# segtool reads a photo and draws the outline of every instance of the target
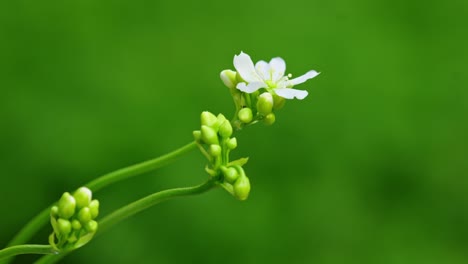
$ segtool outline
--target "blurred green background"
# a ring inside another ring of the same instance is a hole
[[[468,66],[468,1],[339,0],[241,1],[40,1],[0,1],[0,224],[0,249],[34,215],[61,195],[104,173],[166,153],[191,141],[191,131],[199,127],[199,113],[204,110],[231,115],[233,108],[229,93],[218,77],[221,70],[233,67],[232,58],[242,50],[251,55],[254,61],[280,56],[286,60],[287,70],[297,76],[313,68],[323,74],[299,87],[311,92],[304,101],[290,101],[278,114],[273,127],[255,126],[238,134],[239,148],[232,156],[251,158],[246,170],[253,186],[248,202],[239,202],[222,190],[163,203],[122,223],[65,259],[66,263],[468,263]],[[206,178],[204,157],[195,151],[168,167],[112,186],[97,193],[104,215],[127,203],[161,189],[198,184]],[[31,242],[45,243],[52,228],[48,227]],[[20,257],[17,263],[29,263],[34,257]]]

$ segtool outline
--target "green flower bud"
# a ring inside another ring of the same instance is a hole
[[[218,113],[217,120],[211,127],[212,128],[216,131],[218,131],[220,127],[226,120],[225,116],[224,115],[220,113],[219,115]]]
[[[269,113],[271,114],[266,115],[264,119],[263,118],[263,122],[267,125],[272,125],[275,121],[275,114],[273,113]]]
[[[194,130],[193,133],[194,138],[198,143],[201,139],[201,131],[199,130]]]
[[[51,208],[50,215],[55,218],[57,218],[59,215],[59,210],[58,206],[52,206]]]
[[[257,105],[257,109],[259,113],[263,115],[267,115],[272,112],[273,106],[274,105],[273,96],[268,92],[264,92],[266,93],[262,93],[258,98]]]
[[[232,167],[230,167],[228,168],[223,166],[221,169],[224,175],[224,179],[229,183],[231,183],[231,184],[235,182],[239,175],[236,169]]]
[[[76,230],[80,230],[82,227],[81,222],[75,219],[74,219],[71,224],[73,229]]]
[[[273,109],[278,110],[282,108],[282,106],[283,108],[286,101],[285,98],[279,96],[275,94],[273,94],[273,100],[274,102]]]
[[[75,243],[77,240],[77,238],[75,234],[72,234],[69,238],[68,236],[67,242],[71,244]]]
[[[208,126],[204,125],[202,125],[201,128],[201,132],[202,140],[207,144],[218,144],[218,137],[216,131],[212,128]]]
[[[251,188],[249,179],[245,176],[240,176],[235,182],[233,186],[234,190],[234,194],[237,199],[241,200],[245,200],[247,199]]]
[[[217,117],[215,115],[210,112],[206,111],[205,111],[201,113],[201,124],[210,127],[217,123]]]
[[[224,70],[220,73],[220,77],[223,82],[227,87],[234,90],[237,84],[236,75],[238,74],[234,71],[230,70]]]
[[[216,144],[211,144],[213,145],[210,145],[209,150],[210,154],[214,157],[217,157],[221,155],[222,150],[221,146]]]
[[[225,116],[224,115],[220,113],[219,115],[218,113],[217,119],[217,123],[219,123],[221,125],[223,123],[227,120]]]
[[[88,222],[87,222],[85,226],[85,229],[89,232],[93,233],[97,231],[98,227],[98,223],[96,221],[92,220]]]
[[[61,235],[67,235],[71,232],[72,228],[70,221],[60,218],[57,221],[57,227]]]
[[[68,219],[74,215],[76,206],[76,202],[74,197],[67,192],[65,192],[60,199],[58,203],[58,213],[61,218]]]
[[[98,216],[99,212],[99,201],[97,200],[92,200],[88,207],[90,210],[90,214],[91,212],[92,219],[94,219]]]
[[[79,212],[77,217],[79,221],[83,224],[85,224],[91,220],[92,218],[90,210],[88,207],[83,207]]]
[[[219,133],[221,137],[225,138],[229,138],[232,134],[233,133],[233,129],[231,125],[230,121],[226,120],[221,124],[218,134]]]
[[[236,148],[237,146],[237,140],[234,136],[234,138],[229,139],[226,144],[229,149],[232,150]]]
[[[253,118],[252,110],[249,108],[242,108],[238,113],[238,117],[240,121],[246,124],[251,122]]]
[[[82,208],[88,206],[91,201],[92,197],[92,193],[91,190],[86,187],[82,187],[75,191],[74,195],[73,195],[76,201],[76,204],[77,208]]]

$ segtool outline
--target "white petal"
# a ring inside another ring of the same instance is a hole
[[[255,64],[255,68],[260,77],[264,80],[269,80],[271,79],[270,72],[270,65],[266,62],[262,60],[260,61],[259,61]]]
[[[261,79],[256,72],[254,65],[249,55],[242,52],[238,55],[234,55],[234,66],[242,78],[243,79],[248,82],[252,82],[261,81]]]
[[[265,88],[266,86],[266,84],[262,82],[252,82],[247,85],[245,84],[247,83],[241,82],[243,83],[238,83],[236,87],[239,90],[246,93],[252,93],[256,91],[261,88]]]
[[[279,80],[279,79],[283,77],[286,69],[286,65],[284,60],[283,59],[279,57],[274,57],[276,58],[271,59],[269,64],[271,68],[273,73],[272,80],[275,82]]]
[[[299,77],[293,79],[289,81],[289,84],[294,85],[300,84],[303,83],[309,79],[316,77],[319,73],[314,70],[312,70]]]
[[[280,89],[276,89],[274,90],[278,96],[280,96],[287,99],[292,99],[296,98],[300,100],[304,99],[308,94],[308,92],[303,90],[300,90],[288,88],[282,88]]]

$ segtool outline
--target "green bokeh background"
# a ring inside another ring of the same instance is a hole
[[[191,141],[191,131],[199,127],[199,113],[204,110],[231,115],[233,108],[229,93],[219,79],[219,71],[232,67],[233,56],[242,50],[251,55],[254,61],[280,56],[286,60],[288,72],[298,75],[314,68],[323,74],[299,87],[310,91],[304,101],[289,101],[284,109],[277,113],[277,121],[272,127],[254,126],[238,134],[239,147],[232,156],[252,158],[245,169],[253,184],[249,201],[239,202],[220,189],[192,198],[184,198],[160,204],[122,223],[65,259],[64,263],[440,263],[468,263],[468,66],[468,1],[339,0],[241,1],[42,1],[0,1],[0,249],[34,215],[61,195],[104,173],[166,153]],[[97,193],[104,215],[127,203],[161,189],[198,184],[206,178],[204,157],[194,151],[171,166],[112,186]],[[51,230],[48,226],[32,242],[45,243]],[[17,263],[29,263],[34,257],[20,257]]]

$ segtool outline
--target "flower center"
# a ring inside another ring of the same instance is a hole
[[[270,89],[276,88],[277,85],[276,82],[275,82],[271,80],[265,80],[265,82],[268,86],[268,88],[272,88]]]

